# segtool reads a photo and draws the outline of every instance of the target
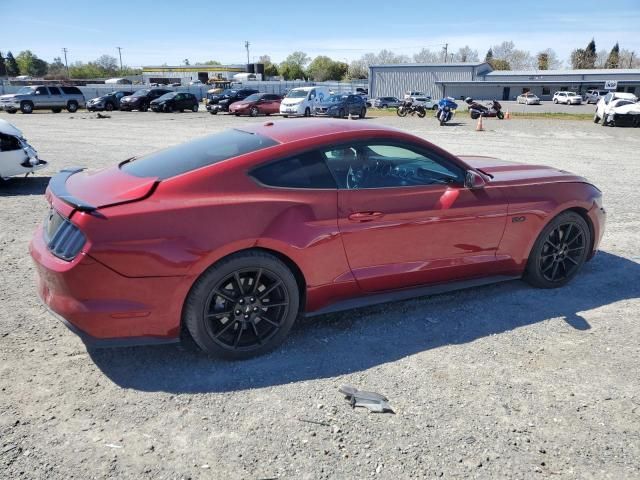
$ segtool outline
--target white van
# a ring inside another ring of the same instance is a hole
[[[324,99],[330,96],[328,87],[316,86],[314,87],[303,87],[295,88],[289,91],[280,104],[280,113],[285,117],[296,115],[310,116],[314,110],[316,105],[324,101]]]

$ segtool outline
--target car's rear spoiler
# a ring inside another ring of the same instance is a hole
[[[70,194],[66,187],[66,183],[69,177],[86,169],[82,167],[70,167],[62,170],[52,178],[49,184],[49,187],[52,193],[59,199],[72,206],[77,210],[87,212],[92,212],[98,209],[97,208]]]

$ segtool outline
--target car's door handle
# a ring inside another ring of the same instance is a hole
[[[365,222],[374,220],[383,216],[383,212],[373,211],[369,211],[365,212],[355,212],[349,215],[348,219],[355,222]]]

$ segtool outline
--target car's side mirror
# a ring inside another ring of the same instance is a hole
[[[469,170],[466,174],[465,179],[465,187],[471,189],[481,189],[485,187],[487,183],[486,179],[479,173],[473,170]]]

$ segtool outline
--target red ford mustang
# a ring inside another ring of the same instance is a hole
[[[204,351],[227,358],[242,358],[262,353],[281,343],[300,314],[317,314],[521,277],[535,286],[547,288],[565,285],[596,252],[604,227],[605,215],[599,190],[583,178],[551,167],[519,164],[478,156],[457,157],[422,139],[400,131],[369,123],[308,119],[252,125],[215,134],[95,172],[68,168],[53,178],[45,195],[52,209],[29,246],[38,271],[38,293],[45,303],[88,343],[105,345],[179,341],[183,327]]]

